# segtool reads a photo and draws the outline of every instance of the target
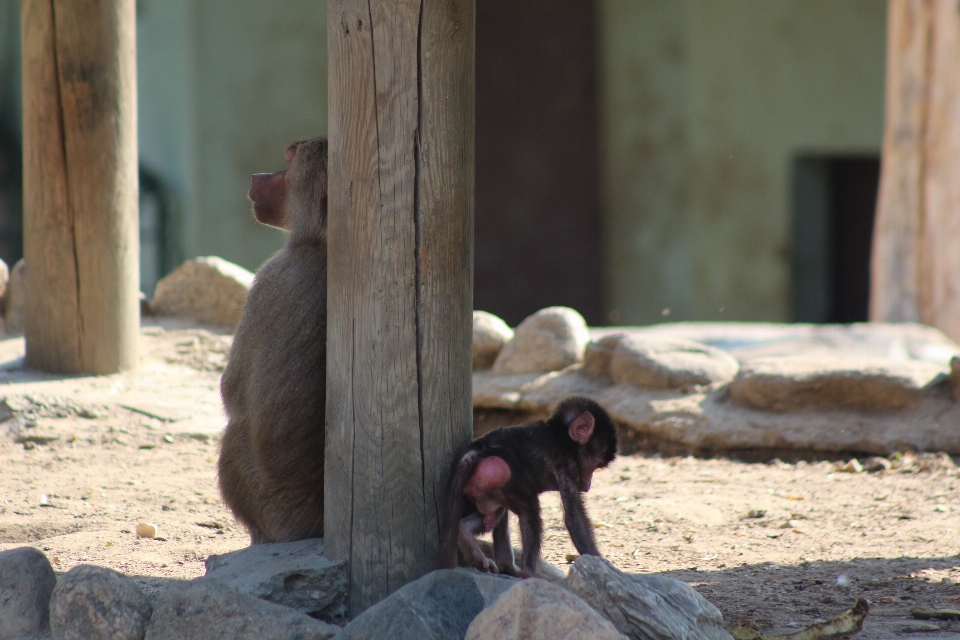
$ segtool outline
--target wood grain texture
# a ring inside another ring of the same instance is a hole
[[[325,505],[325,536],[328,555],[350,561],[350,608],[356,614],[437,565],[441,495],[452,452],[471,439],[471,372],[474,101],[473,85],[474,7],[472,0],[395,1],[333,0],[328,4],[330,150],[329,185],[328,361]]]
[[[24,315],[28,367],[60,373],[110,373],[135,368],[139,359],[139,297],[136,102],[135,0],[23,0],[21,14],[23,51],[24,207],[24,250],[28,296]]]
[[[960,339],[960,208],[960,104],[960,76],[957,72],[960,55],[960,13],[954,0],[891,0],[889,4],[886,117],[881,176],[871,269],[870,319],[876,321],[918,321],[937,327],[956,340]]]

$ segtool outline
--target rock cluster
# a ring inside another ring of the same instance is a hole
[[[546,415],[559,400],[572,393],[587,395],[602,403],[629,435],[671,453],[766,452],[776,456],[785,451],[886,455],[909,448],[960,454],[960,347],[932,328],[909,324],[873,324],[838,326],[715,323],[681,323],[632,328],[588,330],[591,340],[582,342],[583,319],[572,309],[547,308],[525,319],[504,345],[494,360],[488,342],[482,360],[475,360],[473,379],[474,410],[519,412],[534,416]],[[496,322],[484,313],[484,322],[491,326]]]
[[[464,569],[434,571],[400,589],[342,626],[347,587],[343,564],[322,557],[323,540],[307,540],[295,543],[265,544],[209,559],[207,576],[191,581],[174,581],[151,603],[131,579],[104,567],[77,565],[58,580],[42,552],[26,547],[0,553],[0,640],[48,636],[62,640],[227,640],[300,638],[304,640],[391,638],[398,640],[436,638],[572,639],[681,638],[728,639],[719,611],[685,583],[667,577],[625,575],[600,557],[579,557],[567,578],[553,567],[550,579],[525,580]]]
[[[234,330],[238,323],[246,297],[254,278],[254,274],[235,264],[215,256],[208,256],[188,260],[158,282],[153,300],[148,301],[142,298],[141,311],[144,315],[175,316],[191,319],[202,324]],[[21,258],[9,272],[5,263],[0,261],[0,334],[19,335],[23,333],[24,310],[27,293],[24,280],[25,264]]]

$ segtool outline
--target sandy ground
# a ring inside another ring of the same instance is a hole
[[[861,638],[960,637],[960,621],[915,620],[911,608],[960,609],[960,473],[948,457],[906,455],[901,469],[878,473],[841,473],[829,462],[749,464],[730,460],[621,456],[609,470],[598,473],[587,501],[602,552],[623,571],[667,574],[689,582],[720,608],[728,622],[749,618],[768,631],[789,632],[844,611],[859,595],[872,605]],[[22,339],[0,341],[0,395],[14,414],[0,424],[0,550],[29,544],[45,552],[58,573],[85,562],[106,566],[133,576],[150,595],[174,580],[201,576],[207,555],[243,548],[249,540],[220,502],[216,484],[217,443],[224,422],[217,387],[231,337],[170,323],[143,327],[143,363],[138,373],[99,377],[55,377],[22,370]],[[549,494],[544,498],[545,559],[563,568],[574,550],[563,528],[558,498]],[[158,525],[158,539],[138,539],[133,531],[140,521]],[[0,402],[0,419],[10,413]]]

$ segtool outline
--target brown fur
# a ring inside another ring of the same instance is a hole
[[[224,502],[250,533],[252,543],[293,541],[323,535],[326,366],[326,223],[327,139],[314,138],[292,144],[287,155],[293,158],[284,178],[283,227],[291,231],[286,246],[260,268],[247,299],[221,383],[221,393],[228,419],[220,450],[219,483]]]

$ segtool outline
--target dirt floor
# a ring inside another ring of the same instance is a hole
[[[851,473],[839,471],[837,462],[743,463],[735,460],[625,456],[597,475],[587,501],[603,554],[624,571],[665,574],[687,581],[721,609],[728,623],[750,618],[768,632],[790,632],[848,609],[858,596],[868,599],[871,609],[860,638],[960,637],[960,620],[914,620],[911,609],[960,609],[960,472],[947,456],[906,454],[890,471]],[[136,374],[66,378],[26,372],[22,367],[23,340],[7,338],[0,346],[0,444],[0,550],[29,544],[43,550],[59,573],[84,562],[107,566],[133,577],[152,595],[172,580],[202,576],[206,556],[245,547],[249,539],[221,504],[216,485],[217,436],[224,423],[217,386],[231,338],[170,322],[143,328],[143,365]],[[556,495],[544,498],[545,559],[563,568],[574,550],[564,529]],[[158,525],[158,538],[136,538],[135,527],[143,521]]]

